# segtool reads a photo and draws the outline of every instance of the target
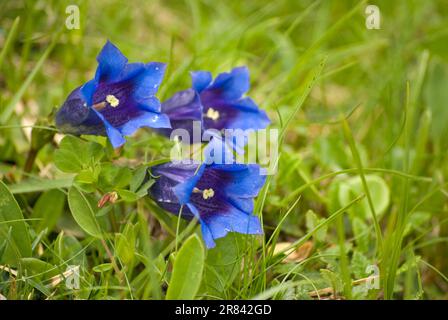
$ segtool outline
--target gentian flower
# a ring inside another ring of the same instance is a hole
[[[187,163],[167,163],[151,167],[151,174],[158,178],[148,191],[149,195],[164,209],[174,214],[181,213],[181,217],[187,219],[197,218],[201,225],[202,236],[208,249],[214,247],[216,239],[223,237],[229,232],[235,232],[245,234],[262,234],[262,229],[259,218],[253,214],[254,199],[258,194],[265,181],[265,176],[260,175],[259,166],[255,164],[231,164],[227,165],[215,164],[208,165],[191,162]]]
[[[192,72],[192,88],[190,89],[178,92],[169,99],[162,103],[162,112],[166,113],[169,117],[172,125],[172,129],[168,129],[158,130],[163,134],[169,136],[172,130],[180,128],[187,129],[192,138],[192,121],[199,121],[202,125],[202,132],[212,129],[220,131],[224,129],[239,129],[244,130],[251,129],[256,130],[266,128],[270,121],[265,111],[259,109],[255,102],[249,97],[244,96],[250,87],[249,72],[247,67],[238,67],[233,69],[228,73],[221,73],[213,80],[210,72],[202,71]],[[193,141],[194,144],[202,141]]]
[[[108,136],[113,147],[118,147],[125,143],[124,136],[133,134],[139,127],[164,128],[170,128],[169,118],[160,112],[161,108],[159,100],[154,96],[162,80],[165,69],[165,64],[156,62],[146,63],[128,63],[128,59],[109,40],[104,46],[97,58],[98,66],[94,79],[75,89],[69,96],[56,115],[56,125],[63,132],[78,135],[84,134]]]

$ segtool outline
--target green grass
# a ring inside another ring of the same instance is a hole
[[[446,299],[448,290],[448,192],[447,187],[448,85],[448,6],[445,1],[375,1],[381,11],[381,30],[368,30],[365,25],[365,1],[208,1],[25,1],[0,1],[0,179],[5,186],[0,196],[0,294],[9,299],[165,299],[179,296],[200,299]],[[205,250],[194,234],[201,234],[196,223],[188,223],[159,209],[140,189],[143,165],[168,158],[169,143],[149,130],[139,130],[118,155],[103,138],[64,139],[60,145],[60,134],[50,143],[38,143],[53,138],[52,113],[74,88],[93,77],[96,66],[95,56],[108,38],[132,61],[159,61],[168,63],[167,73],[157,96],[163,101],[176,91],[190,87],[189,70],[209,70],[216,74],[244,64],[251,70],[251,95],[269,114],[281,140],[277,174],[270,176],[255,203],[255,213],[262,218],[265,234],[259,237],[232,234],[218,241],[215,249]],[[79,31],[65,29],[66,5],[77,4],[81,11]],[[80,265],[80,288],[74,291],[64,284],[71,274],[63,275],[69,265]],[[104,192],[118,191],[119,201],[100,210],[95,205]],[[379,286],[367,286],[378,279]],[[32,126],[34,141],[29,139]]]

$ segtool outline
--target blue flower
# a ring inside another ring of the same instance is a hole
[[[252,164],[232,164],[226,165],[214,164],[208,165],[191,162],[177,163],[170,162],[150,168],[152,175],[158,177],[156,181],[147,192],[163,209],[178,215],[181,211],[181,216],[186,219],[197,218],[201,225],[202,236],[208,248],[214,247],[216,239],[223,237],[229,232],[236,232],[246,234],[262,234],[262,229],[259,218],[252,214],[254,205],[254,199],[258,194],[265,181],[265,176],[260,175],[260,169],[258,165]]]
[[[203,108],[201,102],[199,94],[193,89],[189,89],[178,92],[166,101],[162,103],[162,112],[168,116],[171,124],[171,128],[163,128],[155,130],[159,133],[169,137],[171,133],[174,129],[186,129],[192,138],[193,136],[193,129],[194,121],[200,125],[199,134],[202,135],[203,128],[202,125],[202,112]],[[202,141],[190,141],[187,143],[198,143]]]
[[[170,128],[169,118],[160,112],[161,108],[159,100],[154,96],[162,80],[165,69],[165,64],[155,62],[147,63],[129,63],[126,57],[109,40],[104,46],[97,58],[98,67],[94,78],[76,89],[70,94],[56,116],[56,125],[63,132],[78,135],[84,134],[108,136],[113,147],[118,147],[125,143],[124,136],[133,134],[139,127],[164,128]]]
[[[213,80],[210,72],[202,71],[192,72],[192,88],[177,93],[168,100],[162,103],[162,111],[168,115],[172,124],[172,129],[159,131],[168,136],[172,130],[179,128],[187,129],[192,137],[191,127],[193,121],[199,121],[202,125],[202,131],[213,129],[220,131],[224,129],[239,129],[244,130],[251,129],[256,130],[265,128],[269,125],[270,121],[265,111],[259,109],[255,102],[249,97],[244,96],[250,87],[249,72],[247,67],[238,67],[233,69],[228,73],[221,73]]]

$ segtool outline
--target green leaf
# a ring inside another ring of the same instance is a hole
[[[82,169],[75,178],[75,182],[79,184],[91,184],[95,182],[96,182],[97,178],[96,174],[95,174],[97,170],[94,170],[92,173],[92,170],[88,169]]]
[[[366,277],[366,270],[367,266],[371,264],[371,263],[365,255],[358,251],[354,251],[351,262],[351,267],[353,275],[358,279]]]
[[[117,190],[117,191],[119,195],[124,201],[129,202],[133,202],[139,199],[139,196],[135,193],[128,190],[120,189]]]
[[[132,178],[132,174],[130,169],[126,167],[119,167],[111,163],[107,163],[102,166],[100,176],[99,174],[98,182],[101,188],[105,190],[114,190],[123,188],[129,184]]]
[[[113,267],[111,263],[103,263],[105,264],[101,264],[94,267],[91,269],[95,272],[100,273],[106,272],[112,270]]]
[[[57,151],[55,152],[54,159],[55,164],[61,171],[69,173],[77,173],[84,169],[94,167],[95,163],[99,162],[105,153],[103,147],[98,143],[90,141],[85,141],[73,136],[65,136],[62,140]]]
[[[315,157],[318,162],[323,166],[333,170],[338,170],[349,166],[349,162],[350,156],[347,151],[344,144],[343,140],[342,140],[335,136],[328,137],[318,137],[312,146]]]
[[[53,189],[68,188],[73,184],[73,180],[72,176],[67,178],[63,178],[51,180],[43,179],[36,179],[34,178],[22,181],[16,184],[9,186],[10,191],[14,194],[26,193],[35,192],[40,192],[49,190]]]
[[[68,201],[71,212],[75,220],[80,227],[87,233],[95,237],[102,238],[102,234],[100,226],[98,222],[95,217],[96,213],[95,209],[96,207],[95,202],[92,196],[83,194],[82,192],[75,187],[72,187],[69,191],[68,197]]]
[[[53,256],[54,260],[54,264],[61,265],[74,265],[85,266],[86,262],[86,255],[80,242],[73,236],[69,235],[65,235],[63,231],[62,231],[55,240],[54,245],[54,249],[56,254]]]
[[[40,280],[41,279],[48,279],[59,274],[61,272],[54,265],[38,259],[30,257],[31,258],[23,258],[21,259],[21,263],[22,267],[26,270],[28,275],[32,275],[34,276],[39,275]]]
[[[125,227],[122,233],[116,234],[116,252],[121,261],[126,265],[131,263],[134,259],[135,255],[136,237],[136,233],[135,226],[129,222]]]
[[[313,229],[318,225],[326,219],[319,219],[317,215],[311,210],[307,210],[309,211],[306,214],[306,226],[309,233]],[[313,237],[318,241],[323,242],[325,239],[327,231],[327,227],[326,225],[321,228],[313,233]]]
[[[27,277],[27,282],[33,287],[43,293],[47,297],[51,295],[50,289],[45,285],[49,283],[50,278],[62,273],[60,269],[51,264],[36,258],[24,258],[20,260],[21,268]]]
[[[365,176],[377,217],[381,217],[389,206],[390,200],[390,192],[389,188],[385,182],[381,177],[374,175],[367,175]],[[357,176],[349,179],[347,181],[341,182],[339,189],[339,200],[342,206],[348,204],[351,200],[364,193],[361,177]],[[366,219],[371,217],[369,205],[367,199],[363,199],[356,208],[350,209],[349,211],[362,218]]]
[[[147,195],[148,194],[148,190],[156,181],[155,179],[151,179],[149,180],[143,184],[137,192],[138,199],[139,198],[141,198]]]
[[[166,299],[171,300],[178,300],[182,299],[189,300],[194,299],[201,283],[204,266],[205,254],[205,250],[202,242],[196,234],[194,234],[187,239],[177,254],[174,262],[173,271],[167,293]]]
[[[71,173],[77,173],[82,170],[83,166],[83,165],[80,161],[80,160],[76,155],[76,153],[68,150],[57,150],[59,151],[55,152],[54,158],[54,162],[58,169],[59,169],[64,172]]]
[[[141,166],[139,167],[133,171],[132,178],[132,179],[130,182],[130,191],[135,192],[141,187],[146,177],[147,173],[147,166]]]
[[[35,228],[36,232],[40,232],[46,228],[49,230],[53,229],[62,213],[64,208],[66,195],[62,191],[55,189],[54,190],[50,190],[42,194],[37,201],[34,208],[31,218],[35,218],[42,219],[35,222]]]
[[[27,225],[24,220],[21,210],[14,197],[3,182],[0,180],[0,237],[3,239],[7,238],[8,232],[11,229],[11,237],[3,255],[2,262],[5,263],[16,263],[18,258],[31,256],[32,252],[30,239],[28,234]]]
[[[115,247],[116,253],[120,260],[123,264],[127,265],[131,264],[134,259],[135,254],[135,236],[134,227],[127,225],[122,235],[120,232],[115,235]]]

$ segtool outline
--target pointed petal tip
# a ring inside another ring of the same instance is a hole
[[[212,80],[212,76],[211,72],[207,71],[192,71],[191,70],[190,75],[192,79],[192,85],[193,89],[200,93],[204,90],[211,84]]]
[[[111,42],[107,40],[97,57],[98,65],[95,77],[96,81],[104,81],[106,82],[111,81],[115,81],[120,75],[124,69],[128,61],[128,60],[120,50]]]

